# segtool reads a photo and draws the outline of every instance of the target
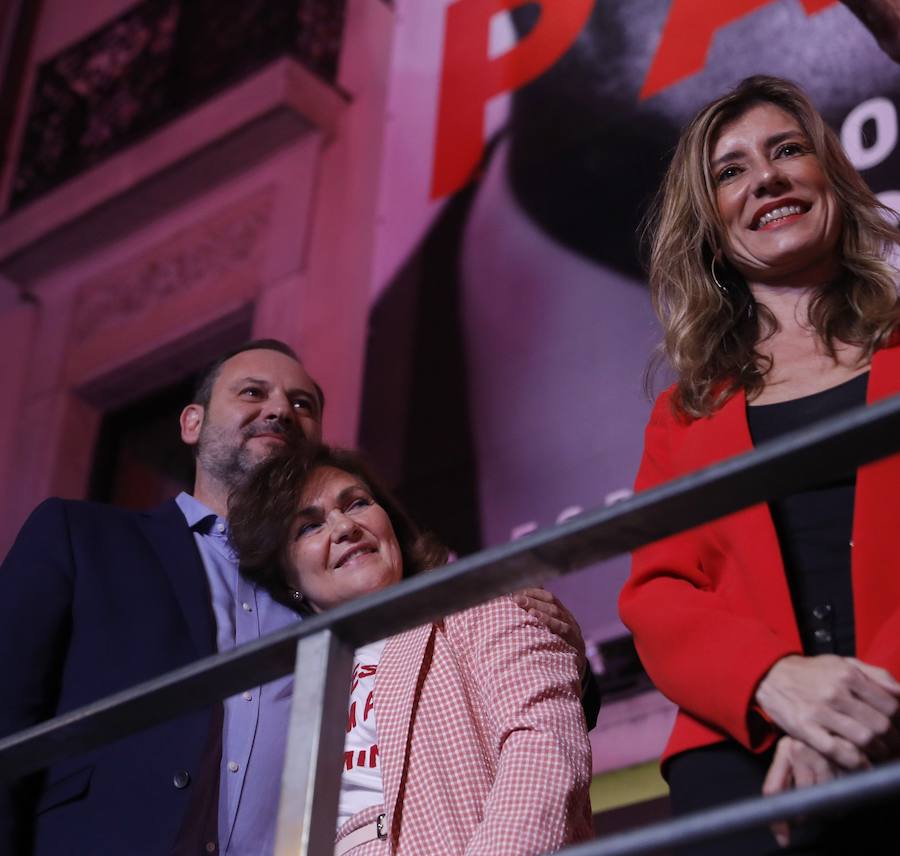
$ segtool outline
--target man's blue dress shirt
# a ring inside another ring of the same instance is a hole
[[[289,675],[267,685],[252,688],[225,701],[218,819],[219,851],[228,856],[266,856],[273,852],[283,762],[294,676]],[[229,543],[227,522],[190,495],[182,492],[176,501],[193,533],[208,578],[217,630],[217,649],[224,652],[300,620],[300,616],[273,600],[265,591],[246,581],[239,575],[237,557]]]

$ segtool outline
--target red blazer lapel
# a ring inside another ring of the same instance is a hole
[[[705,466],[749,451],[753,448],[746,417],[746,398],[743,391],[738,391],[717,411],[711,416],[694,421],[688,434],[689,438],[684,445],[685,454],[700,466]]]
[[[408,757],[408,749],[412,716],[417,703],[421,675],[429,667],[431,645],[435,630],[434,624],[426,624],[390,638],[385,646],[376,674],[375,707],[384,796],[384,804],[390,831],[390,844],[392,851],[397,840],[399,817],[396,811],[399,796],[403,786]]]
[[[857,647],[859,655],[865,654],[878,629],[886,623],[900,599],[900,577],[890,565],[900,553],[900,522],[897,518],[896,496],[900,482],[900,455],[895,454],[858,470],[854,510],[852,570]],[[867,403],[872,403],[900,392],[900,348],[895,345],[876,352],[873,357],[867,391]]]

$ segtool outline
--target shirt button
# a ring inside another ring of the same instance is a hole
[[[239,764],[234,761],[229,761],[227,765],[228,770],[233,773],[239,771]]]
[[[826,603],[813,607],[812,614],[815,619],[822,621],[830,615],[832,608],[830,604]]]
[[[225,529],[225,525],[222,523],[218,523],[215,528],[218,533],[224,533]]]
[[[184,789],[189,785],[191,778],[188,772],[189,771],[181,770],[175,773],[173,777],[173,785],[178,789]]]
[[[214,853],[216,850],[216,846],[215,842],[210,841],[205,844],[205,849],[207,853]]]
[[[252,694],[248,691],[247,691],[242,694],[243,699],[248,702],[252,700]]]
[[[817,642],[824,643],[828,643],[832,641],[832,634],[827,630],[819,629],[815,631],[814,636]]]
[[[244,611],[248,612],[252,612],[252,606],[246,601],[242,603],[242,607]]]

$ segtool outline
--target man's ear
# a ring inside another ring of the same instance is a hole
[[[205,412],[203,406],[196,404],[190,404],[184,408],[180,416],[180,422],[181,438],[184,443],[188,445],[193,446],[197,444],[202,426]]]

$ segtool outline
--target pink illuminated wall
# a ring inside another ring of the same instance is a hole
[[[11,209],[0,226],[0,362],[13,401],[0,420],[0,471],[14,487],[0,496],[0,547],[6,548],[29,510],[47,495],[86,496],[100,422],[107,413],[195,372],[222,347],[249,336],[278,336],[296,347],[328,392],[327,432],[333,441],[352,446],[356,436],[375,234],[374,225],[393,15],[387,3],[350,0],[346,5],[335,81],[328,81],[292,56],[281,56],[253,67],[233,83],[28,202]],[[142,5],[114,0],[75,4],[46,0],[37,20],[3,179],[5,205],[9,208],[15,170],[24,153],[25,130],[41,67]],[[79,69],[71,71],[79,55],[59,66],[58,78],[71,81],[70,101],[88,87],[86,109],[128,108],[133,92],[115,78],[134,73],[134,57],[144,57],[148,36],[130,18]],[[122,98],[106,105],[100,79]],[[127,112],[110,120],[127,121]]]

